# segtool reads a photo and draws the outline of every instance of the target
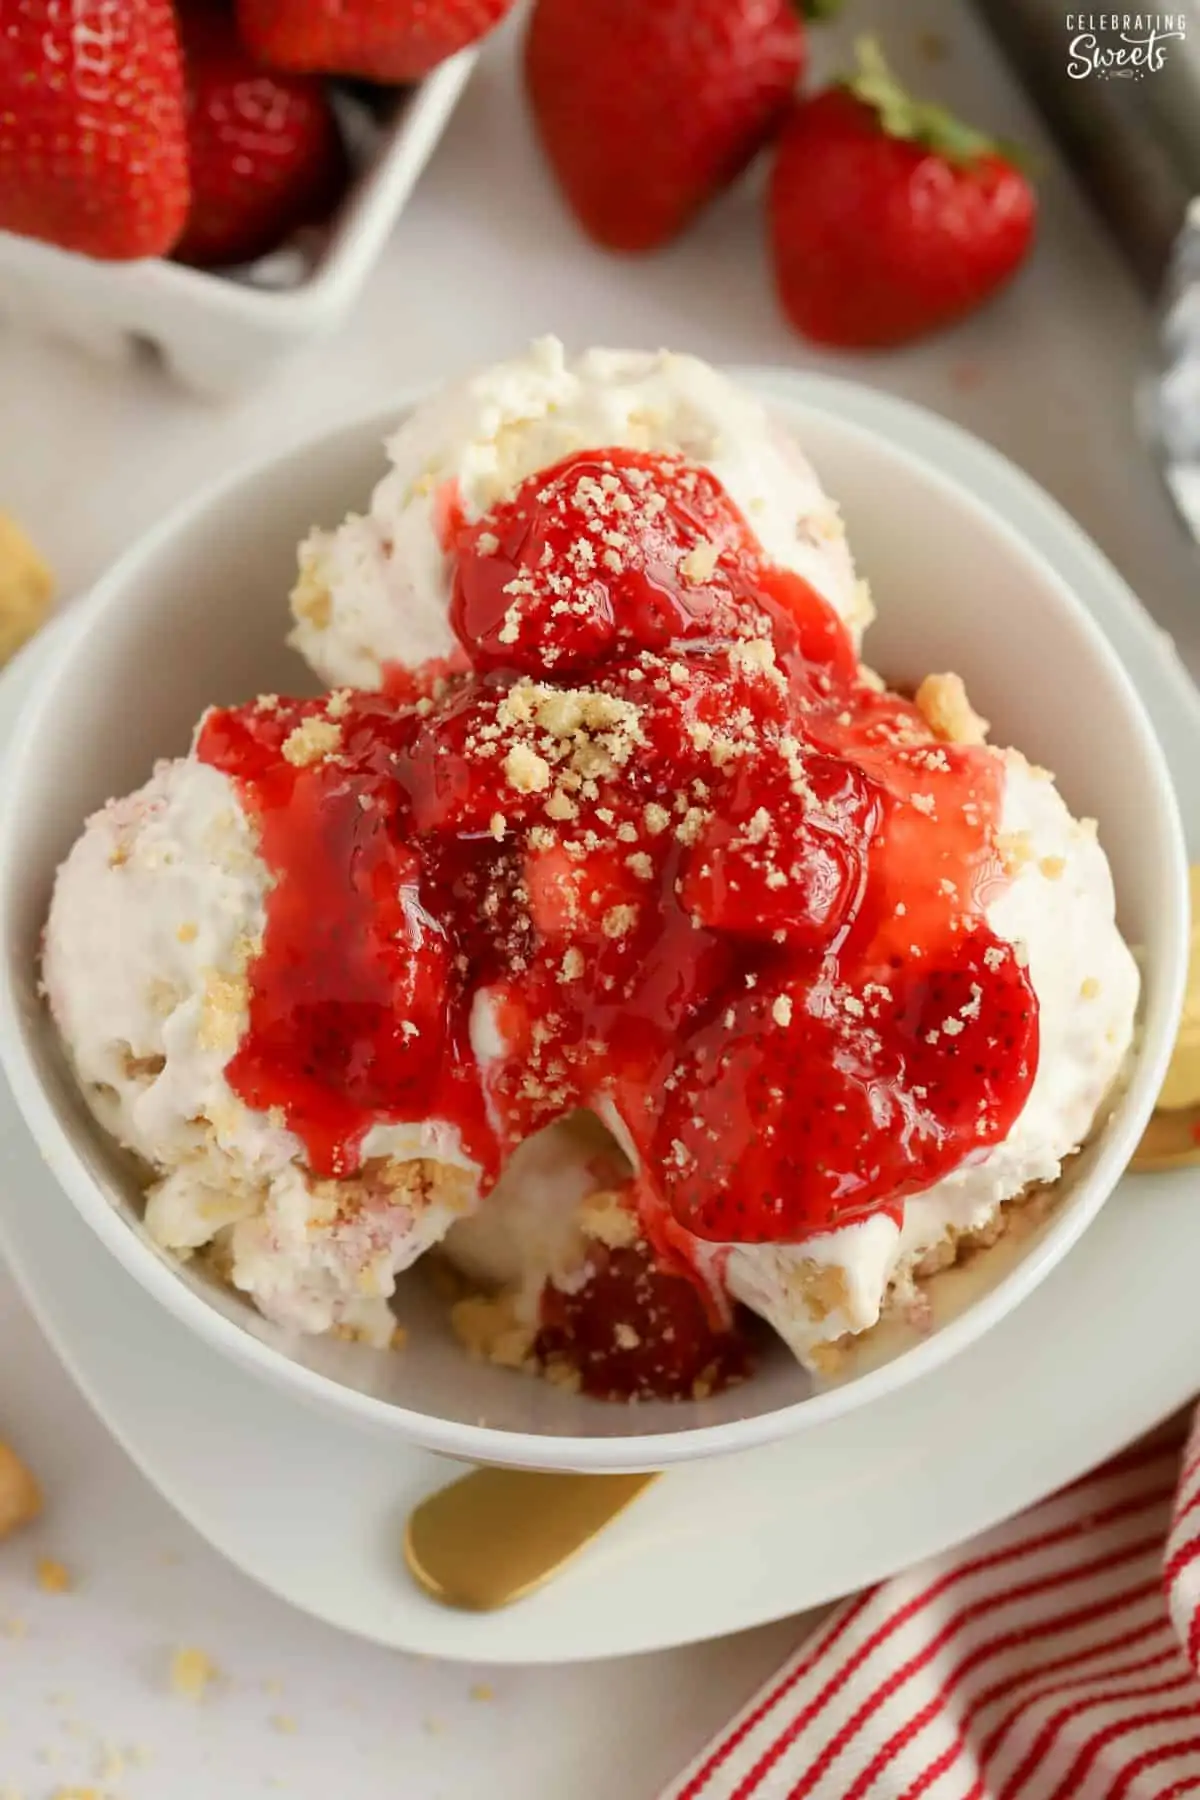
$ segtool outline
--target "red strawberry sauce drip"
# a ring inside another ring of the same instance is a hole
[[[236,780],[273,876],[262,947],[250,966],[250,1025],[226,1074],[248,1105],[279,1108],[320,1174],[352,1173],[373,1123],[448,1119],[491,1180],[520,1138],[581,1105],[620,1119],[642,1162],[641,1217],[662,1277],[630,1251],[596,1261],[587,1300],[548,1297],[544,1334],[551,1346],[571,1341],[592,1392],[673,1391],[710,1365],[727,1377],[737,1363],[726,1321],[709,1317],[709,1345],[696,1339],[695,1241],[794,1243],[902,1203],[1007,1135],[1029,1092],[1038,1058],[1036,996],[1013,948],[990,932],[983,909],[1005,879],[996,844],[1004,765],[987,749],[938,742],[915,707],[861,676],[849,637],[827,603],[798,576],[766,564],[752,532],[713,475],[672,458],[611,449],[568,458],[474,524],[446,507],[453,622],[471,668],[399,692],[259,703],[208,715],[198,754]],[[634,1304],[641,1320],[675,1316],[679,1355],[616,1346],[612,1328]]]

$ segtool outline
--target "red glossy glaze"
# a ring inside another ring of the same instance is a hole
[[[689,1239],[794,1242],[902,1201],[1007,1134],[1028,1093],[1037,1064],[1037,999],[1012,949],[988,930],[983,905],[1004,877],[994,843],[1004,770],[988,750],[938,743],[913,705],[862,680],[848,636],[826,603],[796,575],[765,566],[753,534],[712,475],[663,456],[586,452],[528,481],[510,503],[467,525],[453,496],[442,511],[454,573],[453,618],[472,669],[391,694],[262,705],[209,715],[199,753],[238,781],[274,876],[264,942],[250,969],[250,1025],[228,1075],[248,1104],[280,1107],[321,1173],[353,1170],[370,1124],[383,1119],[447,1118],[491,1176],[519,1139],[578,1105],[617,1110],[643,1161],[643,1226],[673,1270],[685,1265]],[[642,1291],[650,1277],[617,1256],[595,1270],[588,1305],[549,1299],[545,1331],[578,1345],[596,1391],[646,1383],[653,1359],[667,1392],[701,1351],[622,1353],[609,1368],[583,1312],[601,1321],[616,1290]],[[500,1033],[504,1051],[480,1064],[471,1048],[472,1014]],[[653,1304],[681,1318],[696,1294],[674,1274]]]
[[[541,1359],[561,1358],[579,1373],[582,1390],[600,1399],[651,1398],[690,1398],[723,1388],[750,1372],[749,1349],[741,1335],[714,1322],[701,1291],[686,1273],[654,1263],[643,1248],[606,1249],[598,1245],[592,1253],[586,1282],[568,1293],[548,1283],[542,1301],[542,1324],[535,1349]]]

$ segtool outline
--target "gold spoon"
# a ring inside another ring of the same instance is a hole
[[[482,1467],[430,1495],[409,1515],[404,1540],[404,1556],[410,1572],[425,1591],[444,1604],[471,1610],[493,1610],[535,1591],[568,1562],[658,1477],[655,1473],[603,1475],[560,1474]]]
[[[1190,868],[1191,930],[1189,964],[1182,1014],[1175,1047],[1159,1097],[1158,1103],[1129,1166],[1136,1172],[1168,1170],[1200,1163],[1200,864]]]
[[[654,1475],[564,1475],[483,1467],[422,1500],[409,1517],[403,1550],[409,1571],[425,1591],[446,1605],[475,1610],[494,1610],[523,1597],[550,1579],[658,1477]],[[1135,1171],[1164,1170],[1200,1163],[1200,868],[1191,869],[1192,936],[1185,1001],[1177,1043],[1156,1109],[1130,1165]]]

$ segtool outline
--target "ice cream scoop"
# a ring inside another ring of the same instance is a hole
[[[461,650],[449,622],[450,572],[446,526],[449,511],[458,508],[469,522],[512,494],[528,476],[587,446],[670,452],[713,472],[756,534],[769,560],[808,579],[857,634],[872,616],[865,584],[857,581],[840,518],[796,441],[753,396],[703,361],[686,355],[593,349],[569,360],[557,339],[543,337],[524,355],[493,366],[420,402],[387,441],[390,466],[362,512],[331,530],[315,530],[300,548],[300,576],[292,597],[295,627],[290,641],[328,684],[378,688],[392,671],[412,668],[428,659],[453,660]]]

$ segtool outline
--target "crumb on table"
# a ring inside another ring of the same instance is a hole
[[[43,1557],[38,1560],[36,1573],[39,1587],[47,1593],[62,1593],[69,1592],[75,1584],[69,1570],[62,1562],[51,1558]]]
[[[40,1513],[42,1506],[41,1492],[36,1479],[11,1446],[0,1440],[0,1539],[34,1520]]]
[[[22,529],[11,517],[0,510],[0,664],[5,663],[42,624],[50,608],[55,585],[51,571]]]
[[[219,1678],[220,1672],[215,1662],[202,1649],[186,1646],[176,1649],[171,1658],[170,1671],[170,1687],[174,1694],[197,1703],[204,1699],[209,1685]]]

